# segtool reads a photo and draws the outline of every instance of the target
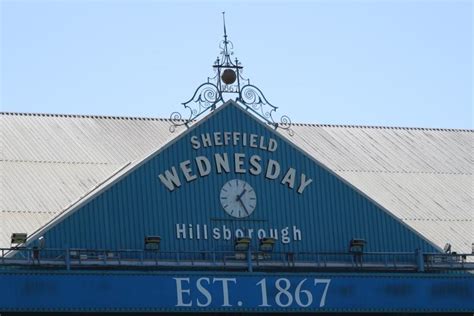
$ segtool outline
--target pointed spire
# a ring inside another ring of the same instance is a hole
[[[226,56],[229,56],[229,52],[228,47],[229,42],[227,38],[226,28],[225,17],[225,11],[222,12],[223,19],[224,37],[223,45],[224,43],[223,52],[223,58],[224,60]]]
[[[226,43],[227,41],[226,27],[225,20],[225,11],[222,12],[223,17],[223,21],[224,33],[224,39]]]

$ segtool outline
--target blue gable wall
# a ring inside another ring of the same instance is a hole
[[[238,228],[253,229],[253,244],[257,245],[256,233],[260,228],[267,233],[276,229],[278,233],[277,251],[347,251],[349,240],[355,237],[366,239],[368,251],[413,251],[417,248],[427,251],[436,251],[429,243],[388,214],[358,192],[247,113],[232,102],[223,106],[138,167],[66,218],[50,228],[44,235],[48,247],[66,247],[116,249],[143,249],[143,236],[158,235],[162,237],[161,249],[165,251],[186,250],[232,250],[234,245],[231,240],[213,238],[212,229],[217,227],[223,235],[225,228],[233,232]],[[250,216],[241,220],[234,219],[223,211],[219,197],[222,186],[231,179],[242,179],[252,186],[256,192],[257,202],[255,210]],[[234,153],[245,153],[244,166],[246,173],[217,173],[214,166],[210,174],[187,183],[180,169],[180,162],[191,160],[192,174],[197,173],[194,157],[203,155],[212,161],[215,153],[227,153],[233,166]],[[263,136],[265,140],[273,137],[278,145],[275,153],[241,144],[192,149],[191,137],[214,132],[238,132]],[[248,158],[253,155],[261,156],[263,169],[270,158],[281,164],[282,175],[276,180],[268,180],[263,173],[255,176],[249,173]],[[158,176],[173,167],[177,169],[182,185],[173,191],[168,190]],[[283,175],[291,166],[296,170],[296,188],[292,189],[280,183]],[[177,225],[193,226],[193,239],[188,238],[177,238]],[[301,172],[313,180],[300,195],[297,191]],[[290,243],[281,243],[281,232],[288,228]],[[201,228],[199,240],[196,235],[197,224]],[[203,225],[207,226],[207,241],[204,237]]]

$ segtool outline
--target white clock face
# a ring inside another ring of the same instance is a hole
[[[230,215],[237,218],[241,218],[249,216],[255,210],[256,204],[256,194],[252,187],[246,182],[242,180],[237,179],[233,179],[224,184],[221,190],[220,195],[220,201],[225,211]]]

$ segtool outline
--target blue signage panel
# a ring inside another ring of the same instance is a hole
[[[190,274],[124,273],[19,273],[0,273],[0,311],[199,311],[256,311],[260,312],[281,311],[428,311],[459,312],[474,311],[474,277],[464,276],[415,275],[319,274],[236,274],[207,273]]]
[[[275,239],[274,252],[346,252],[353,238],[365,239],[365,251],[413,252],[417,249],[427,252],[438,252],[431,244],[387,212],[382,209],[296,147],[287,139],[261,123],[238,105],[230,103],[216,110],[207,118],[193,126],[97,194],[88,196],[85,202],[36,236],[43,236],[48,248],[121,249],[143,249],[145,236],[161,236],[161,251],[234,251],[234,238],[249,237],[251,249],[258,249],[260,240],[269,237]]]

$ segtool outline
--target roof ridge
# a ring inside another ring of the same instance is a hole
[[[470,132],[474,132],[474,129],[456,128],[444,128],[422,127],[406,127],[392,126],[370,125],[344,124],[332,124],[310,123],[292,123],[292,125],[299,126],[320,127],[343,128],[358,128],[377,129],[400,130],[426,130],[439,131]]]
[[[333,169],[334,171],[339,172],[345,172],[366,173],[378,173],[399,174],[427,174],[434,175],[432,174],[441,175],[461,175],[472,176],[473,174],[469,172],[459,172],[437,171],[432,171],[410,170],[406,170],[408,171],[402,170],[373,170],[351,169],[353,170],[345,169]]]
[[[47,160],[36,160],[16,159],[0,159],[0,162],[4,162],[23,163],[35,163],[56,164],[61,164],[82,165],[119,165],[125,163],[125,162],[104,162],[82,161],[69,161]]]
[[[171,122],[170,118],[143,117],[133,116],[125,116],[103,115],[99,115],[77,114],[66,114],[44,113],[36,113],[14,112],[0,111],[0,115],[19,116],[25,116],[46,117],[50,117],[73,118],[83,118],[104,119],[127,120],[132,120],[155,121],[167,121]]]
[[[53,117],[76,118],[108,119],[121,120],[155,121],[171,122],[175,119],[166,118],[150,117],[128,116],[100,115],[76,114],[66,114],[44,113],[34,113],[16,112],[0,111],[0,115],[19,116]],[[442,128],[420,127],[404,127],[392,126],[370,125],[344,124],[333,124],[311,123],[292,123],[292,125],[297,126],[319,127],[342,128],[357,128],[378,129],[401,130],[414,130],[437,131],[469,132],[474,132],[474,129],[456,128]],[[178,121],[185,121],[184,118]]]
[[[34,210],[36,211],[26,210],[20,210],[4,209],[0,209],[0,213],[10,213],[29,214],[47,214],[54,215],[58,213],[60,211],[40,211]]]

